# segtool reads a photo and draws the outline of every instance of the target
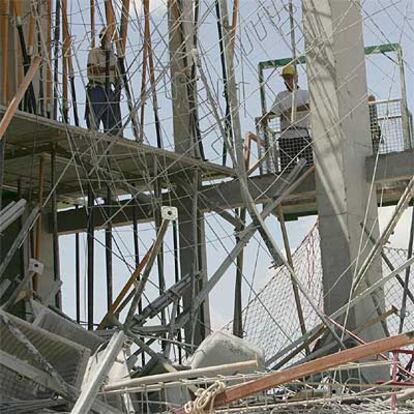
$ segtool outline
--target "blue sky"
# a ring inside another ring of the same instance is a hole
[[[291,56],[289,45],[290,40],[288,15],[283,6],[287,1],[274,0],[258,1],[240,1],[240,21],[236,51],[236,72],[243,134],[255,130],[254,118],[260,114],[260,101],[257,76],[257,66],[260,61]],[[412,1],[365,0],[363,4],[364,42],[366,46],[398,42],[402,45],[406,62],[405,66],[409,107],[413,109],[414,83],[414,23],[413,18],[414,6]],[[152,40],[155,54],[156,74],[160,80],[157,87],[165,148],[172,148],[173,143],[167,43],[168,41],[164,1],[152,1]],[[203,56],[203,66],[209,77],[209,83],[223,111],[222,89],[213,1],[201,1],[200,51]],[[83,104],[87,53],[90,42],[87,25],[89,17],[88,3],[78,0],[69,0],[69,5],[76,56],[74,61],[79,103]],[[368,89],[380,99],[399,98],[398,68],[389,58],[376,56],[367,62]],[[234,244],[233,229],[217,214],[207,214],[206,219],[206,233],[209,276],[214,271]],[[245,300],[252,285],[257,291],[269,277],[270,257],[257,234],[246,249],[243,290]],[[126,59],[132,75],[130,80],[135,99],[140,95],[142,38],[139,33],[143,25],[140,1],[132,2],[130,27]],[[231,267],[211,294],[210,302],[214,327],[221,326],[232,317],[235,268]],[[74,317],[74,235],[60,237],[64,311]],[[130,226],[115,229],[114,236],[125,259],[115,257],[120,254],[115,247],[114,266],[114,285],[116,293],[127,279],[132,269],[133,257],[132,230]],[[202,91],[199,98],[201,126],[207,156],[211,161],[220,162],[222,145],[218,129]],[[104,235],[101,231],[96,233],[95,262],[95,283],[96,323],[106,310]],[[292,247],[297,246],[315,221],[315,217],[307,217],[287,224]],[[167,233],[165,246],[166,276],[168,285],[173,281],[172,238],[171,230]],[[406,213],[393,237],[393,243],[403,247],[407,247],[409,217]],[[140,225],[140,245],[141,257],[155,236],[153,224]],[[151,106],[148,102],[145,113],[145,138],[152,146],[156,143]],[[296,39],[298,52],[303,51],[300,2],[295,0]],[[81,265],[82,285],[86,287],[86,243],[83,234],[81,240]],[[282,87],[279,77],[275,75],[269,78],[269,102]],[[282,242],[277,223],[273,217],[268,223],[280,247]],[[380,218],[383,225],[393,208],[381,209]],[[149,286],[147,293],[149,297],[154,297],[157,288]],[[85,289],[82,288],[82,312],[85,311]],[[301,67],[302,83],[306,87],[304,72]],[[122,110],[124,116],[128,113],[123,100]],[[152,280],[158,280],[153,271]],[[125,136],[132,136],[129,129]],[[100,8],[103,15],[103,0]],[[266,5],[266,11],[259,6]],[[98,9],[97,21],[100,21]]]

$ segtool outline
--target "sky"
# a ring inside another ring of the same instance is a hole
[[[259,62],[291,56],[289,21],[285,6],[288,1],[274,0],[259,1],[248,0],[240,2],[239,26],[236,44],[236,72],[242,131],[255,131],[255,118],[261,114],[257,67]],[[404,50],[405,70],[409,109],[413,110],[414,84],[414,2],[410,0],[364,0],[363,5],[364,44],[368,46],[389,43],[399,42]],[[165,1],[151,1],[152,38],[158,83],[157,89],[164,144],[166,148],[173,148],[169,69],[168,36],[165,15]],[[224,104],[213,1],[201,1],[199,40],[199,50],[210,85],[221,111],[224,112]],[[74,42],[76,82],[80,107],[85,100],[84,90],[87,53],[90,43],[88,27],[88,7],[81,0],[69,0],[68,5]],[[367,63],[368,90],[379,99],[400,98],[399,70],[391,59],[381,55],[368,58]],[[257,293],[272,274],[269,268],[272,259],[257,234],[245,250],[245,264],[243,286],[244,303],[251,289]],[[212,274],[234,244],[234,232],[230,225],[216,214],[206,214],[206,230],[208,274]],[[143,21],[140,1],[136,0],[132,4],[126,60],[132,75],[130,82],[135,100],[139,97],[141,74],[142,27]],[[114,230],[114,241],[119,245],[114,250],[114,289],[116,294],[131,274],[133,263],[133,246],[131,225]],[[221,327],[232,318],[235,269],[233,265],[213,291],[210,300],[213,328]],[[63,283],[63,308],[72,318],[75,314],[74,293],[74,235],[60,236],[61,268]],[[199,81],[200,125],[208,159],[213,162],[221,163],[222,139]],[[104,234],[99,230],[96,234],[95,259],[95,294],[96,310],[95,323],[106,311]],[[317,219],[311,216],[287,223],[292,250],[298,245]],[[407,248],[411,213],[406,211],[391,239],[391,245]],[[86,239],[81,234],[82,317],[85,321],[86,297]],[[173,283],[172,233],[170,228],[165,239],[165,263],[167,283]],[[139,228],[141,258],[156,235],[152,224],[141,224]],[[147,102],[145,112],[145,141],[152,145],[156,143],[151,105]],[[301,24],[301,1],[295,1],[296,45],[298,54],[303,52],[303,40]],[[280,80],[276,73],[269,72],[267,80],[267,97],[269,104],[282,87]],[[269,218],[268,224],[279,246],[283,245],[276,218]],[[393,206],[379,209],[380,224],[383,229],[392,214]],[[156,296],[157,287],[149,285],[146,292],[149,298]],[[305,68],[300,67],[301,85],[306,88]],[[98,23],[103,13],[103,1],[97,15]],[[122,108],[123,116],[127,114],[126,103],[123,99]],[[124,135],[131,137],[132,131],[128,129]],[[151,278],[156,282],[156,273],[152,272]]]

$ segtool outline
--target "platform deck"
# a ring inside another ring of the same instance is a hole
[[[234,170],[214,163],[197,159],[187,155],[138,143],[132,140],[118,137],[70,125],[19,111],[15,115],[6,133],[5,166],[4,184],[6,189],[14,191],[20,186],[22,193],[28,192],[37,193],[39,185],[39,160],[43,158],[45,190],[51,187],[51,155],[54,147],[56,155],[56,176],[59,177],[58,195],[61,200],[79,197],[86,191],[86,184],[90,181],[97,192],[106,182],[110,182],[118,189],[118,194],[131,193],[131,188],[146,190],[157,177],[165,182],[174,181],[174,174],[182,174],[195,168],[199,170],[203,181],[235,176]],[[0,117],[6,109],[0,106]]]

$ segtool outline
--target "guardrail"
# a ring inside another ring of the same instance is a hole
[[[412,115],[408,113],[408,120],[404,120],[402,99],[396,98],[397,99],[379,100],[370,102],[370,111],[371,133],[374,152],[379,151],[380,155],[393,152],[400,152],[414,147],[413,142]],[[262,173],[276,173],[281,171],[280,158],[280,153],[278,142],[280,135],[280,121],[278,117],[272,117],[268,121],[266,130],[260,122],[260,118],[256,118],[256,132],[262,144],[257,158],[260,158],[260,169]]]

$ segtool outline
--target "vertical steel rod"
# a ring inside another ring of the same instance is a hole
[[[39,184],[38,205],[41,210],[43,203],[44,178],[44,160],[43,156],[40,156],[39,161]],[[36,233],[35,254],[36,259],[40,261],[41,249],[41,244],[42,222],[42,214],[40,214],[37,221]],[[36,293],[37,290],[38,280],[38,276],[36,273],[33,278],[33,288]]]
[[[178,283],[180,279],[179,257],[178,242],[178,237],[177,222],[173,220],[172,226],[173,224],[173,238],[174,260],[174,265],[175,283]],[[182,362],[182,351],[181,347],[177,347],[178,349],[178,358],[180,365]],[[182,341],[182,337],[181,328],[177,331],[177,339],[180,343]],[[176,317],[180,316],[180,300],[178,303]]]
[[[407,314],[406,310],[407,306],[406,307],[408,293],[409,289],[410,276],[411,266],[408,266],[406,270],[404,284],[405,284],[404,288],[401,308],[400,313],[400,318],[399,333],[402,333],[404,326],[404,321]],[[414,205],[413,203],[412,211],[411,224],[409,241],[408,250],[408,255],[407,259],[411,259],[413,252],[414,230]]]
[[[133,235],[134,249],[135,265],[136,269],[138,267],[140,262],[139,253],[139,240],[138,229],[137,212],[136,199],[133,206]],[[146,363],[145,358],[145,354],[143,351],[141,354],[141,361],[143,367]],[[142,310],[142,301],[140,301],[138,305],[138,312],[140,313]],[[145,337],[140,339],[145,340]]]
[[[79,236],[79,232],[76,232],[75,235],[75,290],[76,304],[75,302],[76,308],[76,322],[80,324],[80,249]],[[75,209],[77,209],[80,207],[76,204]]]
[[[69,105],[68,101],[69,91],[69,59],[71,43],[69,32],[67,14],[67,0],[61,0],[61,9],[62,17],[63,33],[62,56],[62,94],[63,100],[62,104],[63,110],[63,118],[64,122],[69,123]]]
[[[7,105],[9,98],[9,82],[8,78],[9,74],[8,56],[9,52],[8,50],[9,36],[9,22],[10,4],[8,0],[1,2],[0,8],[2,8],[1,23],[1,36],[2,58],[2,78],[1,82],[2,102],[3,105]]]
[[[287,260],[291,268],[294,270],[293,258],[291,252],[289,240],[286,226],[284,218],[284,214],[282,205],[279,205],[277,209],[278,216],[283,239]],[[302,335],[306,334],[306,326],[298,288],[296,281],[292,277],[291,279],[298,318]],[[310,353],[309,345],[306,345],[306,354]]]
[[[219,41],[220,58],[223,80],[223,94],[225,99],[226,107],[224,124],[225,128],[225,132],[228,138],[228,141],[232,142],[232,126],[228,93],[228,88],[227,69],[224,48],[224,35],[220,9],[219,0],[216,0],[215,7],[216,8],[217,26]],[[226,143],[226,139],[223,142],[222,165],[226,165],[227,159],[227,154],[228,150]]]
[[[234,306],[233,325],[233,335],[243,338],[242,313],[242,281],[244,254],[244,250],[241,250],[237,257],[236,262],[236,269],[235,292]],[[246,208],[241,208],[236,210],[236,214],[238,215],[240,219],[243,224],[238,231],[243,231],[245,226],[244,225],[246,217]],[[236,234],[236,244],[240,241],[240,237]]]
[[[91,184],[89,184],[88,189],[88,212],[87,235],[87,293],[88,299],[87,304],[88,308],[87,313],[87,321],[89,330],[93,330],[94,324],[93,318],[94,316],[94,199],[93,190]]]
[[[113,279],[112,256],[112,223],[109,221],[105,230],[105,240],[106,274],[107,300],[107,310],[109,310],[113,302]],[[109,185],[107,187],[107,195],[106,199],[107,209],[107,216],[111,218],[112,212],[112,207],[111,209],[112,200],[112,196],[111,191]]]
[[[52,47],[52,0],[47,0],[46,4],[47,10],[47,23],[46,27],[47,29],[46,44],[47,50],[45,59],[49,60],[45,63],[46,67],[46,115],[48,118],[52,118],[52,92],[53,88],[52,77],[52,61],[51,57]]]
[[[162,240],[157,257],[158,280],[159,290],[159,295],[163,294],[165,290],[164,262],[164,246]],[[155,179],[154,190],[156,202],[155,211],[155,223],[156,233],[158,234],[162,222],[161,215],[161,191],[159,181]],[[164,327],[166,324],[166,319],[165,310],[163,309],[161,313],[161,323]],[[156,170],[154,176],[158,176]],[[165,346],[165,342],[162,342],[163,346]]]
[[[59,66],[59,57],[60,35],[60,0],[56,0],[55,5],[55,17],[54,40],[54,71],[53,94],[53,119],[57,119],[58,96]]]
[[[57,199],[57,189],[55,188],[56,182],[56,149],[54,145],[53,147],[51,157],[51,180],[52,202],[53,232],[53,254],[54,276],[54,280],[59,282],[60,278],[60,262],[59,249],[58,226]],[[55,304],[59,309],[61,306],[61,296],[60,289],[55,298]]]

